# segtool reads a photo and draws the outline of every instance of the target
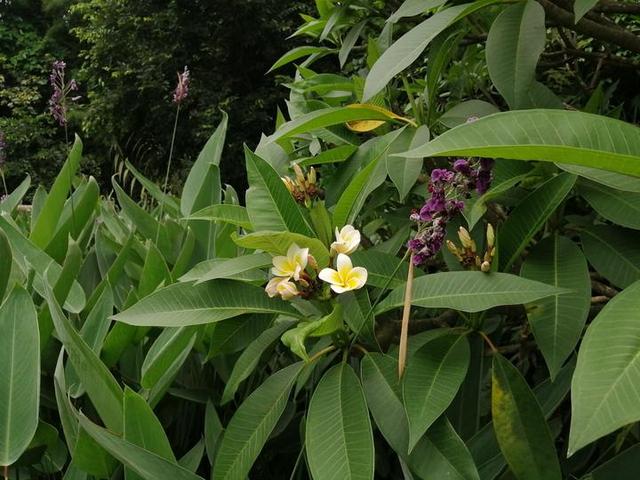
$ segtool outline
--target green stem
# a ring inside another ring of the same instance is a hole
[[[180,104],[178,104],[176,111],[170,147],[169,157],[163,185],[163,193],[165,197],[167,194],[168,181],[171,169],[172,160],[177,129],[178,122],[180,110]],[[164,201],[161,201],[159,214],[158,225],[155,241],[156,245],[158,244],[162,219],[164,212]]]
[[[411,91],[409,83],[405,74],[400,77],[402,78],[403,86],[408,97],[414,117],[417,124],[420,124],[420,117],[416,103],[415,99]]]
[[[76,224],[75,217],[75,211],[73,195],[73,176],[69,168],[69,191],[70,199],[69,197],[70,202],[72,218],[71,232],[75,234],[75,228]],[[64,124],[65,137],[65,141],[67,148],[67,157],[68,159],[71,152],[71,148],[69,142],[68,128],[66,120]]]

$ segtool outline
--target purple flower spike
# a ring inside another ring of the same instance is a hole
[[[458,159],[454,162],[453,166],[453,170],[466,176],[471,176],[471,168],[468,160],[464,159]]]
[[[80,98],[79,96],[69,97],[70,93],[78,90],[77,82],[73,79],[67,83],[65,81],[65,75],[66,63],[63,61],[55,61],[52,66],[52,70],[49,78],[52,89],[52,94],[49,103],[50,111],[54,119],[61,127],[67,124],[68,100],[72,101],[76,101]]]
[[[190,73],[186,65],[183,72],[178,74],[178,80],[177,85],[173,94],[173,102],[179,105],[187,98],[189,91]]]

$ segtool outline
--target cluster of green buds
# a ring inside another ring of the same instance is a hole
[[[493,258],[495,254],[495,233],[492,225],[488,223],[486,233],[486,249],[483,255],[479,255],[475,241],[471,237],[468,231],[463,227],[459,227],[458,234],[461,246],[457,246],[453,241],[447,240],[447,248],[458,260],[466,269],[477,270],[487,273],[491,271],[491,266]]]
[[[312,201],[323,197],[323,192],[317,185],[317,178],[315,169],[311,166],[307,174],[305,174],[300,166],[296,164],[293,168],[296,177],[293,179],[287,176],[282,177],[283,182],[296,201],[297,202],[306,206],[307,207],[311,207]]]

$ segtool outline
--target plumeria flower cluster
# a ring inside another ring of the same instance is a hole
[[[318,266],[316,260],[309,252],[309,248],[301,248],[295,243],[291,244],[285,256],[275,256],[272,261],[273,265],[271,272],[273,276],[264,289],[271,298],[278,296],[285,300],[290,300],[296,297],[309,298],[318,291],[319,284],[315,279],[320,279],[330,285],[331,290],[338,294],[361,288],[366,284],[368,273],[364,267],[353,267],[349,254],[355,251],[360,243],[360,232],[351,225],[347,225],[340,230],[336,229],[336,241],[332,243],[331,248],[332,255],[337,254],[336,261],[336,269],[330,268],[324,268],[318,272]]]
[[[296,164],[293,168],[296,177],[293,179],[288,176],[282,177],[283,182],[297,203],[310,207],[314,199],[323,198],[323,191],[317,186],[317,178],[315,169],[311,167],[306,175],[300,166]]]
[[[472,160],[464,159],[458,159],[453,162],[452,169],[434,169],[431,173],[428,189],[430,193],[430,197],[419,211],[412,212],[410,218],[418,224],[418,231],[414,238],[408,242],[408,247],[412,253],[413,263],[420,266],[437,254],[443,245],[446,233],[446,226],[451,219],[464,208],[464,200],[470,197],[473,190],[480,194],[485,193],[490,186],[493,160],[487,159]]]
[[[52,95],[49,101],[50,112],[61,127],[67,125],[68,101],[74,102],[81,98],[78,96],[70,96],[71,92],[78,91],[78,86],[76,82],[73,78],[67,83],[65,77],[66,63],[63,61],[54,61],[49,79],[52,89]]]
[[[486,273],[490,272],[493,258],[495,254],[495,233],[492,225],[488,223],[486,231],[486,249],[484,255],[480,255],[477,249],[476,242],[472,239],[470,234],[464,227],[460,227],[458,231],[458,237],[462,246],[459,246],[450,240],[447,240],[447,249],[456,257],[463,267],[472,270],[480,270]]]

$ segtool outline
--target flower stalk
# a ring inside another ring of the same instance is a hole
[[[398,363],[398,377],[401,379],[404,373],[406,367],[406,363],[408,343],[408,334],[412,297],[414,270],[414,262],[413,255],[411,255],[409,265],[405,290],[403,311],[399,346]]]

